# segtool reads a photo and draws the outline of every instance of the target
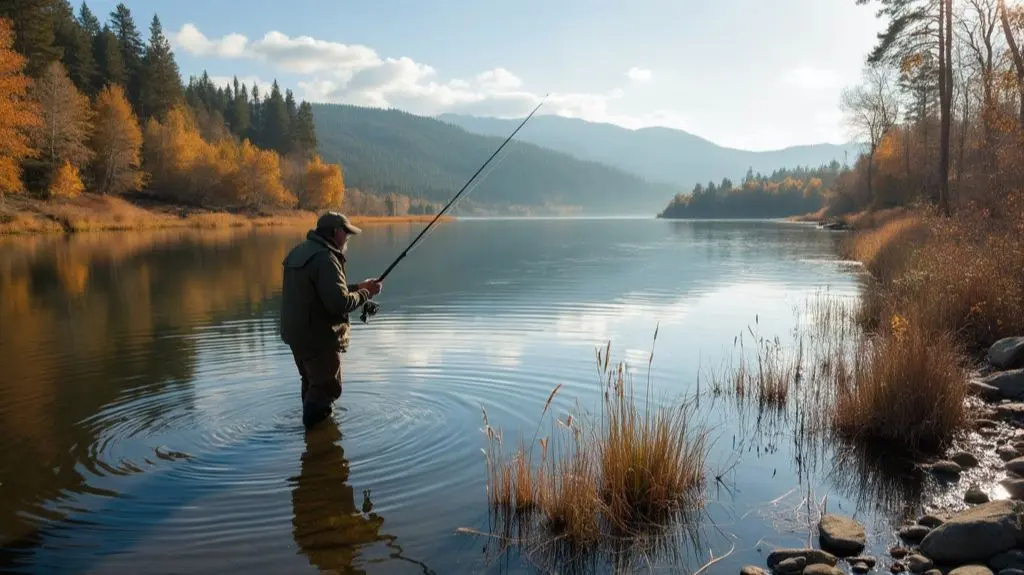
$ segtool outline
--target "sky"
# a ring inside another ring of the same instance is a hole
[[[838,105],[842,88],[858,83],[866,55],[883,23],[875,17],[876,6],[857,6],[854,0],[636,0],[614,2],[594,0],[430,0],[355,1],[351,0],[182,0],[155,2],[124,0],[145,38],[155,12],[170,40],[183,77],[207,73],[220,83],[236,76],[250,87],[255,81],[265,93],[274,79],[302,100],[400,108],[422,116],[449,112],[502,117],[523,117],[547,94],[539,114],[557,114],[632,128],[662,126],[685,130],[724,146],[757,151],[824,142],[841,143],[852,139]],[[90,8],[104,21],[117,1],[88,1]]]

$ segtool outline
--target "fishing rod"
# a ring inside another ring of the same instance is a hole
[[[375,281],[382,282],[391,272],[408,254],[413,247],[469,187],[472,182],[525,125],[541,107],[548,96],[546,95],[530,113],[478,169],[461,188],[426,226],[385,270]],[[377,302],[368,301],[364,304],[360,320],[365,323],[378,312],[380,306]]]

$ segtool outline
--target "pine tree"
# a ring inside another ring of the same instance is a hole
[[[95,83],[97,69],[92,47],[92,41],[89,33],[74,16],[74,11],[68,0],[55,0],[54,9],[54,25],[55,43],[64,51],[61,60],[70,77],[78,89],[89,94]]]
[[[42,73],[50,62],[61,58],[61,48],[55,44],[53,11],[51,6],[54,0],[6,0],[0,3],[0,18],[7,18],[12,23],[14,38],[13,49],[26,57],[25,72],[32,77],[36,77]]]
[[[182,91],[178,67],[176,63],[168,39],[164,36],[159,18],[155,14],[150,27],[151,35],[144,60],[140,93],[140,103],[141,117],[146,118],[154,116],[161,120],[170,108],[182,99]]]
[[[92,159],[92,152],[87,145],[91,130],[93,113],[90,106],[89,98],[78,90],[69,75],[60,62],[54,61],[34,84],[31,92],[33,99],[38,102],[42,124],[36,127],[31,134],[33,145],[40,150],[42,158],[50,165],[50,169],[55,169],[66,161],[76,168],[84,167]]]
[[[240,91],[236,86],[235,96],[233,104],[233,111],[231,115],[231,129],[233,133],[240,137],[244,137],[249,133],[250,127],[250,116],[249,95],[244,83],[240,86]]]
[[[304,101],[299,107],[296,117],[296,121],[292,126],[292,140],[294,151],[308,158],[316,152],[317,146],[317,140],[313,115],[312,107],[309,103]]]
[[[105,25],[102,31],[94,40],[94,52],[96,56],[99,72],[94,90],[98,90],[109,85],[118,85],[125,87],[128,82],[128,76],[116,35]]]
[[[290,150],[290,125],[287,106],[277,83],[274,79],[270,95],[265,104],[263,122],[264,134],[262,147],[275,150],[281,154],[287,154]]]
[[[285,93],[285,102],[287,110],[289,122],[291,126],[295,121],[297,114],[297,106],[294,95],[290,89],[287,89]]]
[[[260,98],[258,85],[254,84],[251,93],[250,114],[250,124],[247,133],[244,137],[250,139],[253,143],[262,145],[261,141],[263,134],[263,104]]]
[[[117,38],[125,73],[127,93],[130,102],[137,108],[139,103],[139,93],[144,52],[144,44],[129,9],[123,3],[119,3],[110,15],[113,30]]]
[[[78,20],[79,23],[90,39],[96,38],[102,31],[101,26],[99,21],[89,8],[85,2],[83,2],[80,8]]]
[[[37,114],[38,106],[27,97],[32,83],[24,73],[27,58],[14,50],[14,37],[13,24],[7,18],[0,18],[0,203],[5,194],[23,191],[21,163],[24,159],[37,156],[38,150],[31,145],[29,133],[42,122]]]

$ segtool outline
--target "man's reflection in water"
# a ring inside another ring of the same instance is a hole
[[[379,534],[384,519],[371,511],[372,505],[369,499],[369,492],[364,492],[361,508],[357,508],[353,488],[348,484],[349,466],[340,443],[341,432],[333,418],[329,418],[316,427],[305,432],[306,449],[301,458],[300,475],[292,478],[293,538],[312,565],[321,571],[343,573],[363,573],[352,567],[361,547],[379,541],[388,541],[393,538]]]

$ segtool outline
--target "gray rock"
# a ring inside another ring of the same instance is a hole
[[[864,528],[857,522],[849,518],[832,514],[825,514],[819,522],[819,543],[822,548],[838,556],[849,556],[859,554],[866,546],[866,534]]]
[[[1024,369],[1015,369],[1006,371],[996,372],[981,378],[980,382],[999,389],[1002,396],[1009,399],[1024,399]]]
[[[943,575],[942,571],[938,569],[932,569],[925,572],[924,575]]]
[[[1008,337],[999,340],[992,345],[988,351],[988,357],[989,361],[995,368],[1004,370],[1024,367],[1024,337]]]
[[[983,565],[965,565],[956,568],[949,572],[949,575],[994,575],[992,571],[987,567]]]
[[[863,563],[868,566],[869,569],[874,567],[877,561],[875,557],[862,555],[862,556],[851,557],[847,559],[847,562],[851,564],[856,563]]]
[[[859,561],[850,562],[850,568],[853,573],[862,574],[869,572],[871,568],[866,563]]]
[[[978,380],[972,380],[968,382],[968,393],[976,396],[986,401],[997,401],[1003,397],[1000,389],[994,386],[982,382]]]
[[[922,573],[934,567],[934,564],[931,559],[919,554],[915,554],[909,556],[904,559],[904,562],[912,573]]]
[[[925,466],[933,471],[933,472],[946,475],[955,475],[957,476],[962,472],[963,468],[953,461],[943,460]]]
[[[1024,569],[1024,550],[1014,549],[998,555],[989,559],[988,564],[994,571],[1001,571],[1007,569]]]
[[[805,567],[803,571],[803,575],[844,575],[843,571],[835,567],[823,564],[813,564]]]
[[[1020,500],[1024,499],[1024,479],[1006,478],[999,481],[1000,485],[1007,491],[1011,499]]]
[[[928,514],[923,516],[918,520],[918,524],[933,528],[937,527],[945,522],[945,519],[936,515]]]
[[[742,568],[739,575],[769,575],[765,570],[761,568],[756,566],[751,566],[749,565]]]
[[[807,548],[780,548],[770,553],[767,559],[767,564],[770,569],[775,569],[777,565],[786,560],[799,557],[804,559],[807,564],[826,564],[834,567],[838,561],[837,557],[825,551]]]
[[[890,566],[890,572],[895,573],[901,573],[907,570],[906,564],[901,561],[894,561]]]
[[[806,565],[806,558],[799,556],[787,559],[777,564],[773,569],[781,573],[801,573]]]
[[[978,504],[990,502],[989,496],[976,485],[972,485],[966,492],[964,496],[964,501],[969,504]]]
[[[916,542],[924,538],[931,530],[931,528],[921,525],[909,525],[911,526],[906,526],[900,529],[899,535],[903,540]]]
[[[1018,401],[1018,402],[1001,403],[995,407],[996,415],[1003,419],[1018,420],[1024,419],[1024,403]]]
[[[1024,504],[1005,500],[999,500],[979,505],[950,517],[947,522],[931,531],[920,543],[920,552],[939,564],[962,564],[974,561],[984,561],[995,555],[1013,549],[1022,535],[1022,530],[1018,523],[1017,514],[1024,511]]]
[[[907,556],[910,552],[906,549],[901,547],[894,547],[889,550],[890,556],[896,559],[900,559]]]
[[[1015,448],[1018,452],[1024,451],[1024,441],[1017,439],[1010,441],[1010,445]]]
[[[991,420],[982,418],[974,421],[975,428],[979,430],[994,429],[998,427],[998,422]]]
[[[1013,459],[1019,456],[1018,450],[1014,447],[1010,445],[1004,445],[996,449],[997,455],[1004,461],[1008,461]]]
[[[998,575],[1024,575],[1024,569],[1013,568],[1009,568],[998,571]]]
[[[1004,464],[1004,470],[1010,471],[1019,475],[1024,475],[1024,457],[1020,457],[1009,461]]]
[[[951,455],[950,460],[954,462],[964,469],[969,468],[977,467],[980,463],[979,459],[974,455],[965,451],[961,451]]]

